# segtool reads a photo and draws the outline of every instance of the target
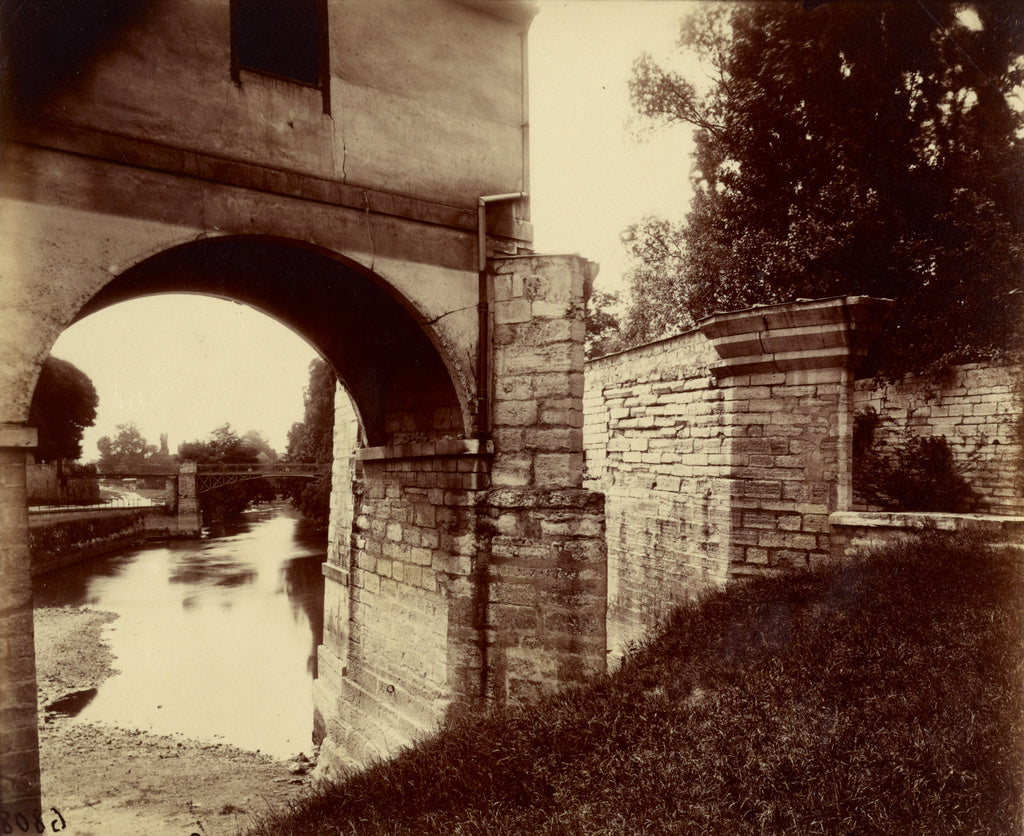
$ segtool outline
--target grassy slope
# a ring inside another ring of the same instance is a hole
[[[681,611],[650,644],[633,652],[621,670],[587,688],[530,704],[450,721],[439,735],[255,829],[256,834],[405,833],[676,833],[899,834],[1020,833],[1024,784],[1024,577],[1021,552],[989,549],[976,541],[933,539],[853,566],[760,580],[712,595]]]

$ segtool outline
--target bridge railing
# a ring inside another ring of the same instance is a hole
[[[289,462],[268,464],[257,463],[249,464],[211,464],[201,463],[197,465],[197,473],[201,475],[206,474],[221,474],[225,475],[246,474],[258,474],[268,476],[327,474],[330,470],[330,466],[317,463],[297,463]]]
[[[248,463],[244,464],[198,463],[196,472],[201,475],[221,475],[256,474],[268,476],[305,475],[325,475],[330,472],[330,465],[313,462],[287,462],[283,463]],[[97,477],[102,480],[114,480],[136,478],[173,478],[179,475],[179,468],[169,468],[165,465],[147,466],[143,465],[120,471],[98,472]]]
[[[85,512],[99,512],[113,510],[161,508],[166,510],[167,506],[166,502],[139,497],[119,497],[103,502],[84,504],[57,504],[31,505],[27,508],[30,514],[49,513]]]
[[[155,478],[160,477],[165,478],[176,477],[179,472],[178,467],[169,467],[165,465],[159,465],[149,466],[143,465],[120,471],[103,471],[97,473],[97,478],[104,480],[115,480],[133,478]]]

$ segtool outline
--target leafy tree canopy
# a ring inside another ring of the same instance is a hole
[[[333,461],[334,404],[336,377],[332,369],[324,360],[318,358],[311,361],[309,368],[309,380],[304,392],[304,416],[302,421],[294,423],[289,431],[286,459],[290,461],[328,463]]]
[[[260,464],[261,450],[247,438],[240,437],[231,427],[228,422],[212,431],[210,440],[184,443],[178,447],[178,460],[209,464]],[[221,522],[236,519],[252,503],[258,501],[272,501],[277,495],[272,484],[266,479],[258,478],[226,485],[203,493],[200,498],[201,511],[208,522]]]
[[[258,457],[261,462],[276,462],[279,458],[278,454],[264,437],[258,430],[253,429],[246,432],[242,438],[243,441],[256,451]]]
[[[97,447],[100,452],[99,469],[104,472],[133,470],[153,464],[154,457],[158,452],[157,447],[149,443],[133,422],[116,425],[117,433],[114,437],[104,436],[98,440]]]
[[[905,2],[871,3],[842,1],[823,3],[778,2],[708,4],[681,23],[679,47],[698,56],[705,73],[686,77],[644,55],[636,61],[630,87],[633,106],[649,127],[681,122],[695,127],[694,203],[683,225],[650,219],[627,230],[625,240],[639,265],[632,271],[633,307],[627,331],[644,339],[684,327],[713,312],[797,298],[857,294],[894,298],[898,303],[878,348],[877,364],[892,373],[1020,350],[1024,298],[1024,104],[1019,87],[1024,77],[1024,9],[1017,0],[968,3]]]
[[[304,421],[294,423],[288,435],[288,445],[285,457],[287,461],[331,464],[333,459],[334,400],[337,379],[331,367],[323,359],[316,358],[309,365],[309,381],[304,393]],[[315,481],[295,479],[284,480],[284,493],[290,497],[294,506],[305,516],[326,526],[329,518],[331,479],[330,474]]]
[[[87,375],[71,363],[51,356],[43,364],[30,407],[29,424],[38,430],[38,443],[35,453],[36,461],[55,461],[61,459],[78,460],[82,454],[81,444],[84,430],[95,422],[98,399],[94,386]]]
[[[179,460],[187,460],[205,463],[257,464],[259,460],[259,450],[246,439],[242,438],[234,431],[228,422],[212,431],[210,439],[206,441],[194,441],[181,444],[178,449]]]
[[[587,358],[603,356],[622,349],[623,345],[620,322],[613,309],[620,304],[619,292],[594,291],[587,302],[585,325],[585,349]]]

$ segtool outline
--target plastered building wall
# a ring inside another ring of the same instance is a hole
[[[38,368],[56,338],[110,281],[156,254],[212,236],[251,235],[298,242],[344,258],[381,279],[430,329],[467,413],[472,407],[477,321],[477,200],[482,195],[528,192],[525,42],[534,7],[524,2],[325,0],[329,70],[323,90],[244,70],[233,78],[229,1],[157,0],[134,7],[57,86],[4,126],[0,176],[0,299],[0,392],[0,421],[23,422]],[[488,211],[489,246],[514,251],[532,240],[526,199],[493,206]],[[120,287],[104,304],[131,297],[131,288]]]
[[[479,356],[478,198],[528,191],[525,38],[535,8],[528,2],[325,0],[328,72],[316,87],[233,67],[230,0],[127,1],[96,17],[90,4],[19,4],[5,9],[4,36],[15,57],[2,99],[18,106],[3,116],[0,155],[0,551],[4,616],[0,621],[0,801],[9,809],[39,807],[25,468],[36,433],[25,423],[38,372],[60,334],[78,318],[117,302],[153,293],[198,291],[249,304],[297,331],[331,363],[358,400],[363,430],[375,445],[462,440],[481,434],[475,397]],[[370,652],[391,647],[378,636],[350,632],[388,608],[377,585],[383,569],[371,549],[414,530],[400,500],[413,501],[414,478],[387,457],[363,502],[395,519],[365,526],[366,549],[355,562],[340,515],[331,560],[354,581],[330,606],[362,606],[365,622],[334,616],[344,647],[352,640]],[[532,241],[526,198],[491,206],[484,221],[485,249],[514,253]],[[445,620],[444,610],[431,607],[438,587],[410,584],[408,599],[424,606],[416,617]],[[442,465],[422,467],[438,482],[449,475]]]

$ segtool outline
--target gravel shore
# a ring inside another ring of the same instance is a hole
[[[81,836],[152,834],[156,836],[227,836],[241,832],[261,813],[284,806],[308,792],[307,765],[179,736],[164,736],[74,720],[44,709],[54,701],[96,687],[116,671],[116,660],[102,640],[103,626],[117,617],[113,613],[77,608],[37,608],[35,618],[42,794],[46,821],[57,818],[49,808],[56,808],[67,823],[66,833]]]

